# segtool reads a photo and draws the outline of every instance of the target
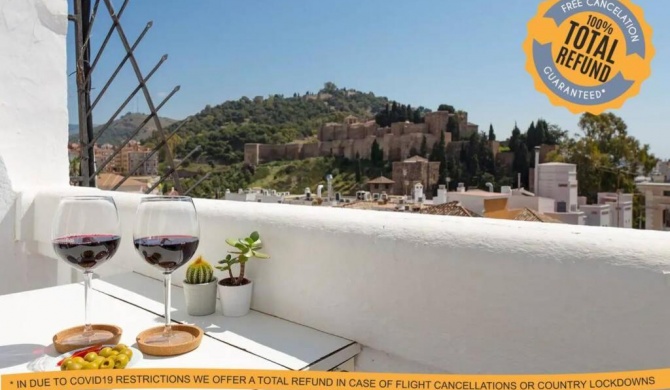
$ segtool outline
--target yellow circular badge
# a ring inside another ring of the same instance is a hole
[[[651,75],[651,61],[655,54],[652,44],[652,28],[644,21],[642,9],[627,0],[547,0],[540,4],[537,15],[528,23],[528,35],[523,45],[527,57],[526,70],[532,75],[536,89],[547,95],[552,104],[565,107],[574,114],[589,113],[597,115],[607,110],[620,108],[626,100],[638,94],[642,83]]]

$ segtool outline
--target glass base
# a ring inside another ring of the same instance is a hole
[[[173,345],[184,344],[192,341],[196,338],[192,334],[184,331],[172,330],[169,335],[162,333],[158,333],[150,336],[145,339],[144,343],[152,345],[159,345],[157,346],[166,345],[164,346]]]
[[[114,334],[108,331],[104,330],[96,330],[98,329],[87,332],[81,331],[83,332],[71,335],[62,341],[61,344],[68,345],[79,345],[84,346],[97,344],[101,344],[113,338]]]

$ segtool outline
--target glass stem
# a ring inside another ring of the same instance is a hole
[[[164,275],[164,285],[165,295],[164,299],[165,303],[165,323],[164,336],[167,338],[171,337],[172,333],[171,324],[170,312],[171,306],[171,273],[166,272]]]
[[[85,292],[84,296],[85,310],[85,322],[83,335],[86,337],[90,336],[93,333],[89,315],[90,307],[90,296],[92,275],[92,271],[85,271],[84,274]]]

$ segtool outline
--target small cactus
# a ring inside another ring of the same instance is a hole
[[[214,280],[213,273],[214,271],[212,266],[208,262],[204,260],[202,256],[199,256],[194,262],[189,265],[186,272],[186,283],[191,284],[200,284],[209,283]]]

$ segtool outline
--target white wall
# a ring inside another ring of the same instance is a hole
[[[68,184],[68,156],[66,147],[68,130],[66,54],[67,0],[0,0],[0,117],[2,124],[0,128],[0,248],[2,248],[0,280],[0,294],[54,282],[53,261],[36,258],[23,257],[19,244],[14,241],[15,212],[21,215],[32,213],[30,207],[23,208],[15,202],[30,203],[26,196],[17,194],[23,189]]]
[[[536,195],[547,198],[555,199],[557,207],[559,202],[566,202],[566,212],[576,211],[578,201],[575,172],[577,167],[573,164],[555,163],[546,163],[544,164],[539,164],[538,177],[538,190]],[[573,205],[575,210],[570,210]],[[575,187],[570,186],[575,183]]]
[[[670,320],[669,289],[660,271],[670,268],[670,250],[666,233],[485,219],[266,204],[197,199],[203,240],[198,252],[213,262],[225,255],[224,237],[240,237],[258,229],[273,259],[249,262],[249,274],[255,282],[253,308],[360,342],[366,347],[357,362],[358,370],[477,373],[560,373],[649,369],[670,365],[670,342],[665,324]],[[123,215],[124,239],[119,253],[102,272],[118,272],[127,266],[160,278],[160,272],[147,267],[131,247],[132,219],[139,197],[132,194],[114,194]],[[58,194],[43,193],[37,198],[34,236],[24,239],[41,243],[44,253],[51,253],[44,221],[50,221]],[[183,269],[174,277],[177,282],[183,278]]]
[[[550,213],[555,211],[555,200],[548,198],[538,197],[519,195],[511,195],[508,200],[508,209],[513,209],[528,208],[537,211],[541,213]]]
[[[585,224],[589,226],[594,226],[609,227],[613,225],[612,219],[614,210],[608,205],[582,205],[579,210],[585,213]]]

